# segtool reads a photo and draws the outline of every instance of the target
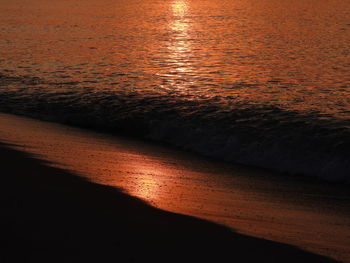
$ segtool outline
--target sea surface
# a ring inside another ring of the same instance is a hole
[[[289,173],[314,176],[333,181],[350,181],[350,1],[338,0],[113,0],[84,0],[78,1],[56,0],[0,0],[0,110],[17,114],[120,134],[132,135],[161,142],[229,162],[242,163]]]

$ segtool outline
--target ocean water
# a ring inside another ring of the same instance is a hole
[[[194,152],[227,161],[248,164],[288,173],[314,176],[333,181],[350,181],[350,1],[336,0],[114,0],[84,0],[78,1],[56,0],[0,0],[0,110],[114,133],[123,133],[163,142]]]

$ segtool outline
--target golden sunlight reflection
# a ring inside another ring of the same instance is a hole
[[[172,2],[170,7],[172,15],[171,19],[169,22],[169,29],[171,34],[171,38],[168,45],[169,55],[168,59],[168,63],[171,69],[168,75],[176,75],[183,81],[175,81],[173,84],[173,88],[180,89],[186,84],[183,83],[192,83],[188,78],[192,70],[192,66],[190,60],[192,52],[191,44],[189,40],[191,39],[189,31],[191,23],[190,15],[188,15],[189,11],[188,5],[186,0],[176,0]]]
[[[182,16],[182,17],[186,15],[188,7],[187,2],[186,0],[175,0],[175,1],[171,3],[171,5],[174,17],[175,16]]]

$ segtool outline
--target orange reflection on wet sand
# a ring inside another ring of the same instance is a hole
[[[130,154],[129,163],[131,169],[128,169],[127,175],[124,179],[124,183],[127,185],[133,185],[133,189],[129,189],[129,193],[135,196],[138,196],[153,203],[157,203],[160,199],[164,198],[160,194],[161,189],[166,185],[166,181],[164,180],[164,176],[170,172],[164,166],[160,165],[156,162],[150,158],[146,157],[139,158],[141,156]],[[119,164],[116,165],[119,166]]]
[[[342,188],[338,188],[313,182],[309,183],[298,179],[292,180],[284,176],[277,177],[267,172],[241,167],[220,165],[201,158],[141,142],[115,138],[105,135],[48,123],[12,116],[0,115],[0,140],[26,146],[22,149],[38,155],[59,167],[72,170],[93,182],[122,188],[132,195],[139,197],[162,209],[212,220],[229,226],[243,233],[296,245],[315,252],[341,259],[350,259],[350,254],[347,244],[349,244],[349,221],[348,204],[344,203],[349,194],[341,195]]]

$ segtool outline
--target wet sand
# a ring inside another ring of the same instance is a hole
[[[287,245],[237,234],[222,226],[191,217],[168,212],[155,208],[138,199],[125,194],[119,189],[89,182],[65,170],[51,167],[45,162],[31,157],[25,153],[8,149],[7,146],[1,145],[0,151],[2,176],[1,192],[2,222],[2,241],[5,241],[1,255],[1,262],[110,262],[114,260],[121,262],[200,262],[207,260],[214,262],[223,262],[227,260],[241,262],[336,262],[325,258],[311,254]]]
[[[131,261],[146,259],[183,261],[184,254],[190,251],[189,260],[211,257],[216,260],[228,256],[239,262],[265,261],[272,262],[323,262],[320,258],[285,245],[256,238],[258,237],[298,246],[311,252],[328,256],[349,263],[350,224],[348,187],[296,177],[289,177],[247,167],[227,165],[148,143],[73,128],[10,115],[0,114],[0,141],[18,144],[13,146],[17,151],[2,147],[0,151],[3,164],[2,202],[4,207],[7,233],[5,237],[8,244],[7,254],[11,259],[11,251],[23,251],[12,255],[28,257],[34,261],[54,260],[67,262],[79,259],[90,260],[113,257]],[[228,228],[190,217],[178,215],[170,212],[185,214],[225,224]],[[21,152],[19,150],[34,154],[38,158],[50,161],[50,165]],[[131,196],[135,196],[149,202],[153,207]],[[84,176],[90,183],[76,175]]]

